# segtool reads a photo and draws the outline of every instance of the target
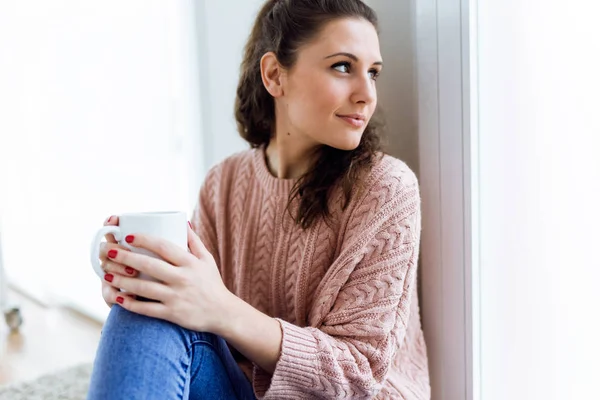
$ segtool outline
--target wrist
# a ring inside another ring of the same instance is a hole
[[[212,333],[225,339],[230,338],[235,334],[235,327],[237,326],[240,313],[239,308],[246,303],[227,289],[220,304],[219,311],[217,314],[217,318],[215,322],[215,326]]]
[[[248,359],[266,371],[273,373],[280,356],[283,337],[282,326],[277,320],[261,312],[230,292],[227,300],[223,301],[223,306],[219,310],[219,320],[213,333],[221,337]]]

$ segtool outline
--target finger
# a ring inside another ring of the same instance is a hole
[[[134,268],[111,261],[106,260],[102,264],[102,269],[107,273],[124,275],[125,276],[129,276],[133,277],[138,276],[138,272]]]
[[[188,246],[192,254],[198,258],[202,258],[208,251],[207,249],[199,237],[193,229],[192,225],[188,222],[189,226],[187,231],[188,235]]]
[[[142,234],[133,234],[127,236],[125,239],[127,243],[134,247],[146,249],[156,254],[166,261],[166,262],[176,266],[185,265],[191,261],[192,256],[188,253],[187,249],[183,249],[179,246],[169,241],[154,236]],[[135,268],[135,266],[125,263],[126,264]]]
[[[117,216],[111,216],[104,222],[104,226],[118,226],[119,222],[119,217]],[[106,237],[105,238],[108,243],[118,243],[115,239],[113,234],[108,234],[104,236]]]
[[[128,251],[124,251],[113,249],[106,254],[109,260],[123,265],[131,267],[140,272],[144,273],[165,283],[173,283],[179,277],[176,268],[164,261],[153,257]]]
[[[105,282],[102,282],[102,296],[106,304],[110,307],[114,303],[114,299],[118,296],[122,297],[127,296],[131,298],[135,298],[135,296],[127,293],[121,292],[116,288]]]
[[[138,300],[128,297],[117,294],[114,298],[114,302],[118,304],[122,307],[132,312],[143,315],[156,318],[162,319],[166,319],[168,312],[167,306],[161,303],[153,302],[142,301]]]
[[[103,262],[107,260],[107,254],[111,249],[115,249],[127,251],[131,251],[130,250],[121,245],[114,243],[105,242],[101,242],[100,246],[99,259]]]
[[[117,291],[119,290],[115,288],[108,284],[104,282],[102,282],[102,296],[104,300],[107,304],[110,304],[116,295]]]
[[[104,278],[107,283],[114,287],[124,290],[128,293],[159,301],[165,301],[169,299],[171,295],[171,289],[167,286],[161,283],[141,279],[133,278],[115,274],[106,274]]]

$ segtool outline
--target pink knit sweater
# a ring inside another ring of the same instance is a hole
[[[419,191],[416,177],[406,163],[385,155],[366,179],[366,188],[360,196],[354,196],[346,211],[341,210],[342,191],[336,191],[331,198],[332,223],[321,222],[305,231],[295,224],[285,209],[294,180],[278,179],[269,173],[262,148],[245,151],[230,157],[210,170],[200,191],[199,203],[194,212],[193,221],[202,240],[214,256],[228,289],[259,310],[277,319],[281,324],[283,340],[280,358],[272,375],[255,365],[249,374],[258,399],[430,399],[430,392],[426,350],[420,323],[416,279],[421,224]],[[243,359],[238,362],[242,368],[250,362]]]

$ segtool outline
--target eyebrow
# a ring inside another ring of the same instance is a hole
[[[355,61],[356,62],[360,61],[359,60],[357,56],[351,53],[343,52],[339,52],[334,54],[333,54],[326,57],[324,58],[327,59],[332,58],[338,56],[345,56]],[[374,62],[373,65],[383,65],[383,62],[381,61],[376,61],[378,62]]]

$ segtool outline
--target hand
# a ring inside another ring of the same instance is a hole
[[[100,259],[102,262],[102,269],[107,273],[114,275],[121,275],[134,277],[138,275],[138,272],[132,268],[107,260],[107,252],[113,249],[128,251],[128,249],[118,244],[112,233],[105,235],[106,243],[101,243],[100,254]],[[134,296],[130,294],[121,292],[116,288],[112,286],[105,281],[102,281],[102,296],[106,304],[111,308],[114,303],[117,296],[134,298]],[[104,222],[104,226],[113,225],[118,227],[119,219],[117,216],[111,216]]]
[[[132,294],[155,300],[158,302],[141,301],[118,292],[112,292],[112,297],[107,301],[120,303],[123,308],[140,314],[165,320],[194,331],[217,333],[224,325],[223,316],[227,306],[233,295],[225,287],[214,259],[190,226],[188,230],[188,246],[191,253],[170,242],[163,239],[143,234],[134,234],[126,237],[126,241],[132,246],[148,250],[160,256],[163,260],[132,252],[114,248],[107,255],[108,259],[115,264],[116,268],[129,267],[157,279],[159,282],[144,280],[120,274],[106,274],[105,279],[112,288],[121,288]]]

